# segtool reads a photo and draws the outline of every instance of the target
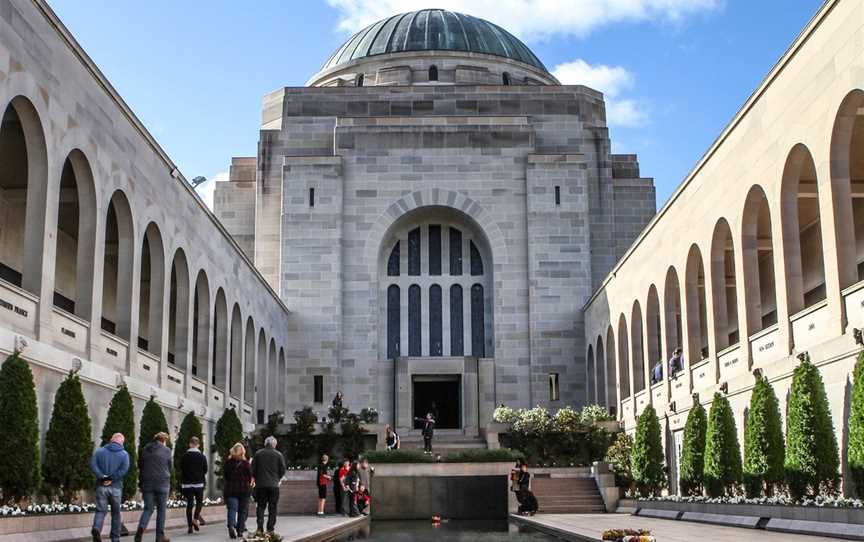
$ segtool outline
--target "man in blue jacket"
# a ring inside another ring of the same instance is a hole
[[[124,448],[125,436],[120,433],[115,433],[111,438],[110,442],[96,451],[91,460],[90,467],[97,480],[96,495],[96,509],[91,532],[93,542],[101,542],[101,532],[105,517],[110,506],[111,514],[111,542],[119,542],[122,521],[121,510],[122,491],[124,478],[129,469],[129,457]]]

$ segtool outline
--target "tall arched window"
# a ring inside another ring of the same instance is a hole
[[[380,298],[379,354],[383,360],[397,357],[492,356],[493,339],[491,294],[492,289],[491,264],[486,259],[491,257],[486,239],[477,226],[460,212],[449,208],[420,209],[408,215],[390,229],[379,256]],[[469,262],[466,270],[462,262]]]
[[[364,85],[365,77],[362,73],[357,76],[356,81],[356,86],[359,87],[363,87]]]
[[[433,65],[429,68],[428,73],[428,80],[431,81],[438,81],[439,79],[438,74],[438,70],[437,66]]]
[[[505,71],[502,75],[502,82],[504,86],[510,86],[511,84],[511,77],[509,73]]]

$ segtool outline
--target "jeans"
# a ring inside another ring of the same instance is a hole
[[[277,508],[279,497],[279,487],[260,487],[256,489],[255,497],[256,503],[257,526],[258,530],[263,530],[264,526],[264,521],[265,511],[269,510],[267,525],[267,531],[273,531],[275,527],[277,515]]]
[[[187,488],[182,490],[183,495],[186,502],[186,510],[187,526],[191,527],[193,520],[199,518],[200,516],[203,505],[203,488]]]
[[[163,537],[165,532],[165,526],[167,511],[167,502],[169,491],[169,487],[154,490],[142,491],[144,503],[144,508],[139,520],[138,529],[146,529],[149,523],[154,508],[156,508],[157,515],[156,526],[156,532],[157,538]]]
[[[226,498],[227,512],[227,528],[233,528],[239,533],[246,531],[246,521],[248,516],[249,498],[248,494],[232,495]]]
[[[122,485],[117,484],[109,486],[105,486],[99,485],[96,489],[96,509],[93,522],[92,529],[101,532],[103,527],[104,520],[110,507],[111,517],[111,529],[110,538],[112,542],[119,542],[122,519],[121,511],[122,489]]]
[[[423,437],[424,443],[424,451],[427,452],[431,453],[432,451],[432,437],[430,436],[425,436]]]

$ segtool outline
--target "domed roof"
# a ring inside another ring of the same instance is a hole
[[[494,55],[525,63],[546,72],[545,66],[521,41],[500,27],[488,21],[467,15],[439,9],[426,9],[389,17],[364,28],[345,43],[324,63],[322,72],[353,60],[383,54],[416,51],[461,51]]]

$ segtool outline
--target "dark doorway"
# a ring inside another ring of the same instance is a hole
[[[436,420],[436,429],[461,429],[461,375],[414,375],[413,380],[413,412],[414,418],[425,418],[427,413],[432,412]],[[415,420],[414,429],[420,429],[422,424]]]

